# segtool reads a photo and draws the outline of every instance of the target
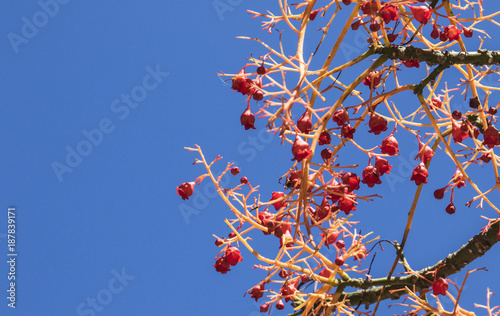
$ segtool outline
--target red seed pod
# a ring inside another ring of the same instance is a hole
[[[282,269],[281,269],[279,273],[279,275],[282,279],[286,279],[288,276],[288,272]]]
[[[378,7],[376,2],[367,2],[360,6],[361,11],[365,14],[368,15],[376,14],[378,10]]]
[[[344,185],[348,185],[347,189],[350,193],[351,192],[355,190],[358,190],[360,187],[359,182],[360,184],[360,177],[358,177],[356,173],[347,172],[342,175],[342,182]]]
[[[354,194],[350,195],[348,195],[347,189],[344,189],[344,196],[340,197],[338,200],[338,207],[347,215],[352,211],[356,210],[356,203],[355,205],[356,198]]]
[[[324,232],[327,234],[320,233],[321,238],[325,238],[325,236],[326,234],[325,245],[326,246],[336,243],[336,240],[340,234],[340,231],[331,229],[329,229]]]
[[[261,75],[265,75],[267,71],[263,63],[257,68],[257,74]]]
[[[398,147],[398,143],[395,137],[394,136],[392,132],[391,134],[384,139],[381,146],[378,147],[381,149],[382,154],[387,154],[391,156],[397,155],[399,151]]]
[[[455,213],[456,209],[456,208],[452,202],[450,202],[448,206],[445,208],[447,209],[445,209],[448,214],[450,214],[450,215]]]
[[[491,115],[495,115],[497,113],[497,109],[495,108],[489,108],[487,112],[487,113]]]
[[[365,246],[361,246],[357,253],[353,256],[355,260],[358,259],[356,260],[364,259],[368,254],[367,250]]]
[[[435,26],[434,25],[433,30],[431,33],[431,38],[436,39],[439,37],[439,31],[437,27]]]
[[[441,102],[440,98],[432,98],[431,101],[431,105],[434,107],[441,108],[442,106],[442,100]]]
[[[230,173],[233,175],[235,175],[239,174],[240,170],[238,167],[233,167],[230,169]]]
[[[236,233],[234,232],[232,232],[228,234],[228,237],[229,239],[234,238],[236,237]]]
[[[341,136],[344,138],[349,139],[353,139],[353,134],[354,134],[356,130],[353,128],[352,128],[350,124],[345,124],[347,125],[343,125],[341,129]]]
[[[291,161],[296,160],[301,163],[303,159],[308,159],[312,154],[312,152],[308,143],[301,138],[300,136],[296,135],[296,138],[292,147],[292,153],[294,157]]]
[[[496,146],[500,145],[500,139],[498,130],[493,126],[491,125],[484,131],[483,136],[484,138],[483,145],[488,147],[490,149]]]
[[[479,159],[484,162],[487,163],[489,163],[490,162],[492,158],[490,153],[483,153],[481,157]]]
[[[241,126],[242,124],[245,128],[245,130],[252,129],[256,129],[254,125],[255,121],[255,118],[252,112],[251,111],[249,105],[246,110],[243,113],[240,118]]]
[[[243,184],[248,184],[248,179],[246,177],[242,177],[240,180],[240,183]]]
[[[341,266],[343,266],[345,261],[342,255],[338,257],[335,260],[335,264],[340,267]]]
[[[448,283],[445,279],[441,278],[439,278],[433,283],[432,287],[434,296],[435,295],[446,295],[446,291],[448,290]]]
[[[460,143],[465,139],[468,137],[468,133],[461,130],[461,127],[454,121],[452,121],[452,135],[455,142]]]
[[[395,34],[389,34],[387,35],[389,42],[393,43],[397,38],[398,36]]]
[[[390,4],[383,5],[380,11],[380,15],[384,21],[385,24],[387,24],[391,21],[396,21],[399,19],[398,14],[398,7]]]
[[[231,246],[230,246],[226,249],[225,254],[226,260],[231,266],[235,266],[237,263],[242,261],[243,259],[238,248]]]
[[[215,242],[215,245],[218,247],[222,245],[224,243],[222,239],[218,238],[217,238]]]
[[[319,272],[318,275],[325,278],[329,278],[330,277],[332,272],[327,268],[325,268]]]
[[[342,109],[338,109],[340,110],[335,111],[332,117],[332,121],[336,122],[338,126],[342,126],[348,122],[349,118],[349,116],[346,110]]]
[[[258,90],[256,90],[252,95],[253,99],[256,101],[261,101],[264,97],[264,95],[262,91]]]
[[[318,145],[326,145],[331,143],[331,137],[329,132],[325,131],[320,134],[319,141]]]
[[[452,118],[456,120],[460,120],[462,117],[462,113],[460,111],[456,110],[452,112]]]
[[[282,300],[281,299],[277,301],[276,306],[277,310],[282,310],[286,307],[285,306]]]
[[[368,165],[363,171],[362,176],[363,178],[362,183],[364,183],[368,185],[368,187],[372,187],[376,184],[380,184],[382,183],[380,179],[378,174],[378,170],[373,166],[372,165]]]
[[[346,5],[350,5],[352,1],[353,0],[342,0],[343,4]]]
[[[419,68],[419,64],[420,62],[416,60],[407,59],[402,61],[403,65],[407,67],[407,68],[411,68],[416,67],[414,68]]]
[[[435,198],[440,200],[441,199],[444,197],[444,192],[445,194],[446,187],[444,187],[439,189],[438,189],[434,191],[434,196]]]
[[[267,312],[270,304],[269,302],[266,303],[260,306],[260,312]]]
[[[259,298],[263,297],[264,294],[265,284],[261,284],[260,286],[258,285],[254,286],[250,292],[250,297],[255,299],[256,303],[257,302]]]
[[[465,187],[465,180],[466,180],[463,175],[459,169],[457,169],[452,179],[454,183],[456,183],[457,188]]]
[[[297,127],[301,133],[308,134],[309,134],[312,126],[312,122],[307,109],[298,120],[297,123]]]
[[[361,25],[361,21],[359,20],[351,24],[351,29],[355,31],[358,30],[359,26]]]
[[[176,187],[177,193],[178,195],[182,197],[183,200],[189,199],[189,198],[193,193],[195,182],[184,182],[186,183],[182,183],[179,187]]]
[[[345,241],[343,240],[339,240],[336,242],[336,246],[340,249],[344,248],[345,246]]]
[[[216,270],[216,271],[221,273],[222,274],[226,274],[229,270],[230,272],[230,265],[226,260],[226,259],[225,255],[221,256],[222,257],[217,258],[215,263],[213,266]]]
[[[289,296],[294,294],[295,293],[298,282],[298,280],[294,282],[290,282],[285,285],[282,286],[279,293],[283,296]],[[284,302],[288,302],[291,298],[290,297],[286,297]]]
[[[473,35],[473,30],[464,27],[463,30],[464,36],[467,38],[471,38]]]
[[[376,23],[371,23],[369,27],[370,31],[374,32],[378,32],[376,31],[380,30],[380,24]]]
[[[410,7],[410,9],[414,16],[415,20],[416,20],[422,24],[427,24],[427,23],[430,18],[432,13],[432,9],[431,9],[426,6],[418,6],[414,7]]]
[[[241,77],[233,77],[232,82],[232,89],[235,91],[239,90],[239,86],[246,81],[247,78],[245,76],[241,76],[245,74],[245,70],[246,66],[244,67],[243,67],[237,75]]]
[[[368,124],[370,128],[369,133],[374,133],[374,135],[378,135],[382,132],[387,130],[387,120],[375,113],[372,113],[369,120]]]
[[[319,8],[321,9],[318,9],[311,11],[309,19],[312,21],[314,20],[319,12],[323,10],[323,8]]]
[[[462,32],[462,30],[457,29],[455,26],[451,25],[445,27],[444,32],[446,35],[449,41],[450,42],[454,40],[458,40],[457,41],[460,39],[460,35]]]
[[[304,274],[300,275],[300,277],[301,282],[303,282],[304,283],[309,281],[310,279],[311,278],[307,275],[305,274]]]
[[[423,162],[422,161],[419,165],[414,168],[410,181],[415,181],[416,186],[417,185],[424,184],[428,182],[427,178],[428,176],[428,171]]]
[[[371,72],[364,80],[363,78],[363,84],[369,87],[373,87],[373,88],[377,87],[380,83],[381,78],[381,74],[378,74],[378,76],[375,72]]]
[[[435,152],[428,146],[427,146],[422,142],[418,138],[419,146],[419,152],[417,156],[425,165],[429,159],[430,160],[435,154]]]
[[[326,197],[323,197],[322,203],[321,204],[317,209],[315,215],[315,219],[318,221],[320,221],[328,217],[329,216],[331,207]]]
[[[375,168],[377,169],[379,177],[380,176],[382,176],[384,174],[390,174],[390,170],[392,167],[386,159],[376,156],[375,164]]]
[[[321,153],[320,152],[322,158],[325,162],[330,160],[331,159],[333,154],[331,150],[328,148],[326,148],[322,150]]]
[[[448,40],[448,37],[446,33],[445,32],[441,32],[440,31],[439,36],[440,41],[444,41]]]
[[[288,206],[285,200],[281,200],[272,204],[274,206],[275,210],[279,210],[280,208]],[[272,196],[270,201],[277,200],[277,199],[285,197],[285,193],[281,192],[272,192]]]

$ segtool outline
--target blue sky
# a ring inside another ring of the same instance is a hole
[[[267,1],[219,0],[217,10],[212,1],[68,1],[43,0],[38,2],[4,2],[0,15],[0,28],[4,36],[0,43],[0,145],[0,255],[7,261],[7,207],[16,207],[16,310],[7,307],[8,263],[0,263],[0,287],[4,292],[0,304],[0,315],[259,315],[258,305],[243,293],[261,279],[260,271],[250,269],[256,262],[248,251],[242,250],[244,260],[227,275],[217,274],[212,266],[217,252],[212,234],[224,236],[230,232],[222,220],[231,216],[207,182],[203,182],[189,201],[181,201],[174,188],[185,181],[192,181],[203,172],[200,166],[191,166],[196,156],[182,148],[199,144],[209,159],[219,154],[238,165],[244,175],[260,185],[264,200],[281,187],[277,180],[290,165],[290,148],[280,146],[278,138],[266,134],[264,121],[258,119],[255,130],[244,131],[238,119],[245,108],[244,100],[216,75],[220,71],[236,73],[252,52],[256,57],[266,52],[257,43],[235,39],[237,35],[258,36],[275,41],[277,32],[269,35],[260,30],[260,22],[246,13],[246,9],[265,11]],[[430,199],[419,206],[406,254],[415,270],[433,264],[464,243],[485,224],[477,210],[464,208],[466,197],[459,196],[456,215],[451,217],[443,211],[447,203]],[[415,184],[398,180],[409,178],[414,162],[409,152],[416,140],[407,138],[408,151],[394,162],[394,176],[383,192],[384,200],[358,207],[356,214],[363,232],[373,230],[384,239],[400,240]],[[472,302],[485,303],[487,286],[499,292],[500,267],[488,265],[489,272],[477,272],[468,280],[465,304],[472,309]],[[353,35],[339,58],[340,63],[364,50],[363,40]],[[379,277],[387,274],[386,264],[394,259],[390,250],[380,255],[372,271]],[[471,266],[481,267],[499,260],[498,250],[494,249]],[[432,181],[434,175],[423,193],[429,195],[446,182]],[[453,174],[453,170],[446,161],[430,168]],[[266,251],[274,250],[263,240],[255,240]],[[239,179],[227,177],[228,186],[236,185]],[[459,284],[462,274],[451,278]],[[481,214],[494,217],[490,209]],[[463,106],[466,101],[459,100],[456,106]],[[224,162],[214,169],[223,170]]]

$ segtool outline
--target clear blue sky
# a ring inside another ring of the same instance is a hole
[[[269,1],[219,1],[226,4],[225,11],[217,11],[211,1],[68,1],[43,0],[39,2],[4,2],[0,11],[0,57],[0,257],[4,258],[0,266],[0,315],[259,315],[258,304],[243,294],[263,277],[260,271],[250,269],[257,261],[245,250],[241,250],[244,260],[227,275],[217,274],[212,266],[217,252],[212,234],[224,236],[230,232],[222,221],[231,215],[206,182],[196,188],[196,194],[188,201],[181,201],[174,188],[185,181],[192,181],[203,172],[200,166],[191,166],[196,156],[184,150],[183,146],[201,145],[210,160],[218,154],[238,165],[244,175],[262,186],[263,199],[268,199],[271,191],[283,189],[276,181],[288,169],[291,156],[290,147],[279,147],[279,140],[266,134],[263,120],[257,121],[257,130],[244,131],[238,120],[245,107],[244,100],[217,77],[217,71],[237,72],[252,51],[256,57],[266,52],[256,43],[234,39],[239,35],[277,38],[260,31],[260,22],[246,13],[246,8],[264,12]],[[405,254],[416,271],[434,263],[464,243],[484,225],[477,210],[464,208],[467,198],[458,196],[456,215],[450,216],[443,211],[447,202],[430,199],[419,206]],[[363,232],[373,231],[383,239],[400,240],[415,184],[407,181],[415,163],[410,153],[416,141],[408,137],[406,154],[394,160],[394,176],[382,193],[384,200],[358,206],[354,219],[360,219]],[[7,307],[7,207],[16,207],[16,310]],[[490,264],[488,272],[477,272],[468,280],[465,304],[472,309],[472,302],[485,303],[487,283],[495,291],[500,291],[500,267]],[[395,253],[387,247],[384,254],[380,253],[372,271],[374,276],[385,276]],[[354,57],[365,49],[362,39],[352,36],[338,60]],[[498,249],[494,249],[471,267],[481,267],[500,260]],[[445,184],[432,174],[423,194],[432,195],[433,190]],[[449,161],[430,168],[453,174]],[[256,243],[268,251],[278,249],[256,236]],[[236,185],[237,178],[227,178],[228,186]],[[459,284],[463,275],[451,278]],[[457,106],[465,106],[465,101],[457,100]],[[495,217],[488,208],[483,214]],[[224,162],[214,169],[222,170]]]

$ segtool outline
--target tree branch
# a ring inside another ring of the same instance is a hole
[[[429,50],[425,50],[408,45],[409,46],[393,46],[389,47],[372,45],[370,48],[374,53],[386,56],[391,59],[425,61],[429,66],[440,65],[448,67],[452,65],[471,64],[476,66],[495,65],[500,65],[500,51],[485,50],[481,49],[476,52],[461,52],[449,51]]]
[[[367,309],[371,304],[377,303],[383,285],[387,287],[382,295],[381,300],[390,299],[395,300],[406,294],[405,287],[414,288],[415,291],[424,291],[430,288],[432,284],[428,280],[432,281],[439,277],[445,278],[457,273],[476,259],[484,255],[497,241],[496,236],[499,231],[499,226],[500,222],[496,222],[485,233],[481,232],[473,237],[468,242],[455,252],[448,255],[447,257],[433,265],[425,268],[412,274],[401,277],[381,278],[369,280],[365,279],[353,279],[339,284],[340,288],[351,287],[359,288],[360,290],[350,293],[346,293],[340,296],[339,301],[346,299],[346,304],[350,306],[356,306],[363,303]],[[293,315],[301,315],[298,312]]]

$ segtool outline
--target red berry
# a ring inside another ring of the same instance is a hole
[[[177,193],[178,195],[182,197],[183,200],[189,199],[189,198],[193,193],[195,182],[184,182],[186,183],[182,183],[179,187],[176,187]]]
[[[320,152],[322,158],[325,162],[330,160],[332,158],[332,154],[333,154],[331,150],[328,148],[326,148],[322,150],[321,153]]]
[[[434,282],[432,286],[434,296],[435,295],[446,295],[446,292],[448,288],[448,282],[442,278],[439,278]]]
[[[243,259],[238,248],[230,246],[226,249],[225,254],[226,260],[230,265],[235,266],[237,263],[242,261]]]
[[[266,303],[260,306],[260,312],[267,312],[270,304],[269,302],[267,303]]]
[[[319,139],[319,143],[317,143],[321,146],[322,145],[326,145],[331,143],[331,137],[329,132],[325,131],[321,133]]]
[[[236,233],[234,232],[232,232],[228,234],[228,238],[231,239],[236,237]]]
[[[441,199],[445,196],[444,195],[446,187],[443,187],[443,188],[435,190],[434,195],[435,198],[440,200]]]
[[[379,177],[378,171],[374,166],[370,165],[368,165],[363,171],[362,176],[363,178],[362,183],[364,183],[368,185],[368,187],[372,187],[376,184],[380,184],[382,183]]]
[[[336,242],[336,246],[340,249],[344,248],[345,246],[345,241],[343,240],[339,240]]]
[[[264,286],[266,285],[262,284],[259,286],[254,286],[250,292],[250,297],[255,299],[256,303],[259,298],[263,297],[265,287],[264,289]]]
[[[370,117],[368,124],[370,128],[369,133],[374,133],[374,135],[378,135],[382,132],[387,130],[387,120],[375,113],[372,113]]]
[[[390,168],[391,170],[392,166],[390,166],[387,160],[383,158],[376,156],[375,168],[377,169],[379,177],[380,176],[382,176],[384,174],[390,174]]]
[[[255,118],[252,112],[251,111],[249,105],[246,110],[243,113],[240,118],[241,126],[242,124],[245,128],[245,130],[252,129],[257,129],[254,127],[255,119]]]
[[[456,210],[456,208],[452,202],[450,202],[448,206],[445,208],[447,209],[445,209],[448,214],[454,214]]]
[[[335,259],[335,264],[338,266],[343,266],[343,265],[345,261],[343,257],[344,256],[340,256]]]
[[[359,184],[360,182],[360,177],[358,177],[356,173],[347,172],[342,175],[342,182],[344,185],[348,185],[347,188],[347,190],[351,192],[360,188]]]
[[[278,210],[283,207],[286,207],[287,205],[286,201],[284,199],[280,201],[278,201],[272,204],[274,206],[275,210]],[[270,201],[276,200],[284,197],[286,195],[282,192],[272,192],[272,196]]]
[[[235,175],[239,174],[240,171],[238,167],[234,167],[230,169],[230,171],[232,175]]]
[[[347,112],[343,109],[338,109],[340,110],[335,111],[332,117],[332,120],[337,123],[338,126],[342,126],[349,120],[349,116]]]
[[[415,184],[418,185],[427,183],[428,171],[423,162],[422,162],[417,166],[415,167],[412,173],[412,175],[410,179],[410,181],[415,181]]]
[[[229,270],[230,272],[230,264],[226,261],[226,257],[224,256],[220,256],[222,257],[217,258],[215,264],[213,265],[217,272],[219,272],[222,274],[226,274]]]
[[[301,138],[300,136],[296,135],[296,137],[294,143],[292,147],[292,153],[294,157],[291,161],[296,160],[301,163],[303,159],[308,159],[312,154],[312,152],[308,143]]]
[[[484,138],[483,145],[488,147],[490,149],[496,146],[500,145],[500,139],[498,130],[493,126],[491,125],[484,131],[483,136]]]
[[[397,155],[399,151],[398,147],[398,143],[396,139],[392,133],[384,139],[381,146],[378,147],[381,149],[382,154],[387,154],[391,156]]]
[[[312,126],[312,123],[309,114],[308,110],[306,110],[298,120],[297,123],[297,127],[301,133],[308,134],[309,134]]]
[[[266,74],[267,71],[264,65],[262,63],[257,69],[257,74],[262,75]]]
[[[456,120],[460,120],[462,117],[462,113],[460,111],[456,110],[452,112],[452,118]]]
[[[422,24],[427,24],[427,23],[430,18],[432,13],[432,9],[430,9],[426,6],[420,6],[416,7],[410,7],[410,9],[414,16],[415,20],[416,20]]]
[[[224,243],[223,240],[222,240],[219,238],[217,238],[215,242],[215,245],[219,247],[220,246]]]
[[[283,310],[285,307],[285,306],[282,300],[280,300],[282,299],[278,300],[276,304],[276,308],[279,310]]]
[[[240,180],[240,183],[243,184],[248,184],[248,179],[246,177],[242,177]]]
[[[341,129],[341,136],[344,138],[349,139],[353,139],[353,134],[354,134],[356,130],[353,128],[352,128],[350,124],[345,124],[347,125],[343,125]]]

